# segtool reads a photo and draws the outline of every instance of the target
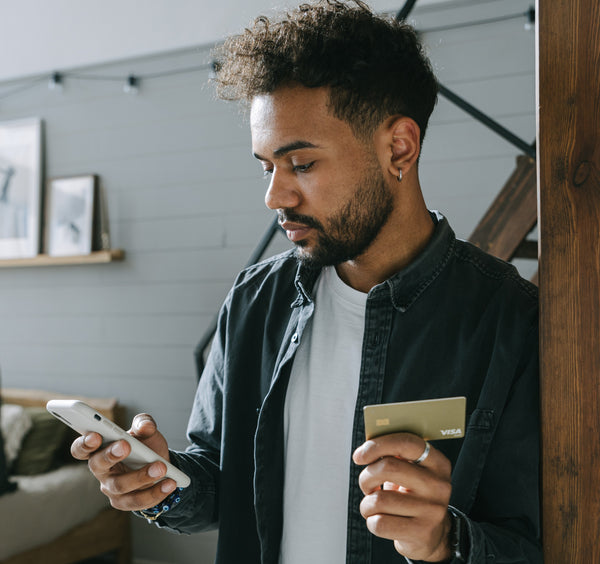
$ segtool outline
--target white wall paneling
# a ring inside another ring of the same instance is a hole
[[[55,389],[64,393],[117,396],[131,414],[143,410],[154,414],[173,447],[185,447],[185,430],[195,385],[193,349],[272,217],[262,202],[265,186],[260,167],[251,156],[248,126],[234,105],[215,101],[205,70],[142,81],[138,96],[124,95],[121,83],[66,79],[62,92],[50,91],[43,82],[20,93],[0,100],[0,120],[39,115],[46,123],[46,176],[98,173],[106,191],[113,245],[126,251],[125,262],[105,265],[0,270],[0,363],[5,386]],[[525,18],[424,35],[427,47],[442,82],[529,142],[534,140],[534,35],[524,30]],[[518,150],[441,98],[431,122],[421,161],[422,182],[428,206],[446,213],[459,236],[468,236],[514,168]],[[137,559],[181,564],[212,562],[215,534],[175,537],[135,520],[134,551]],[[528,0],[449,2],[424,7],[412,17],[419,29],[527,11]],[[208,48],[190,48],[168,53],[79,68],[79,73],[114,76],[141,75],[210,63]],[[58,55],[50,62],[44,60],[45,70],[65,70]],[[287,242],[279,235],[270,253],[287,248]],[[15,86],[15,81],[0,83],[0,94]],[[105,61],[117,57],[107,48],[94,56],[105,53]],[[61,1],[62,9],[80,2]],[[518,264],[526,274],[531,264]],[[20,3],[24,11],[31,0]]]

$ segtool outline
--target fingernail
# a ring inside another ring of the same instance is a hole
[[[124,454],[124,449],[122,444],[123,443],[117,442],[111,447],[110,453],[117,457],[122,457]]]
[[[83,441],[85,446],[89,447],[93,447],[94,445],[92,439],[92,435],[85,435]]]
[[[148,475],[152,478],[158,478],[162,476],[164,472],[163,473],[163,469],[162,465],[158,464],[154,464],[149,467],[148,471]]]
[[[175,490],[175,485],[171,482],[164,482],[161,486],[161,491],[166,494],[170,493]]]

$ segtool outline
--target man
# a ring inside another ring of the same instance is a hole
[[[427,123],[436,101],[437,83],[412,29],[374,16],[364,4],[330,1],[301,7],[277,22],[260,18],[250,30],[228,40],[218,54],[222,66],[217,79],[222,97],[249,102],[253,152],[269,181],[265,199],[297,248],[242,271],[224,304],[208,362],[198,388],[188,430],[191,446],[186,452],[171,452],[149,414],[136,416],[131,432],[192,477],[192,485],[179,493],[160,462],[131,473],[121,463],[129,449],[123,442],[99,451],[100,436],[92,434],[74,441],[73,456],[86,459],[115,508],[138,511],[170,529],[188,533],[219,526],[218,563],[386,563],[411,561],[440,562],[540,562],[538,498],[537,299],[536,289],[518,276],[514,268],[455,238],[445,218],[426,209],[419,182],[418,161]],[[468,424],[465,438],[429,443],[406,432],[365,441],[361,411],[366,404],[466,396]]]

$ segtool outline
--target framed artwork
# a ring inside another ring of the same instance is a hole
[[[40,243],[40,233],[42,178],[42,120],[35,118],[0,122],[0,259],[32,257],[39,253]]]
[[[96,175],[77,176],[48,179],[46,194],[45,252],[50,256],[69,256],[90,254],[92,250],[94,215],[94,204],[98,181]]]

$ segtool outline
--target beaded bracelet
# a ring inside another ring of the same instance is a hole
[[[157,520],[160,516],[167,512],[177,505],[181,500],[180,492],[185,488],[178,487],[160,503],[150,508],[138,512],[150,522]]]

